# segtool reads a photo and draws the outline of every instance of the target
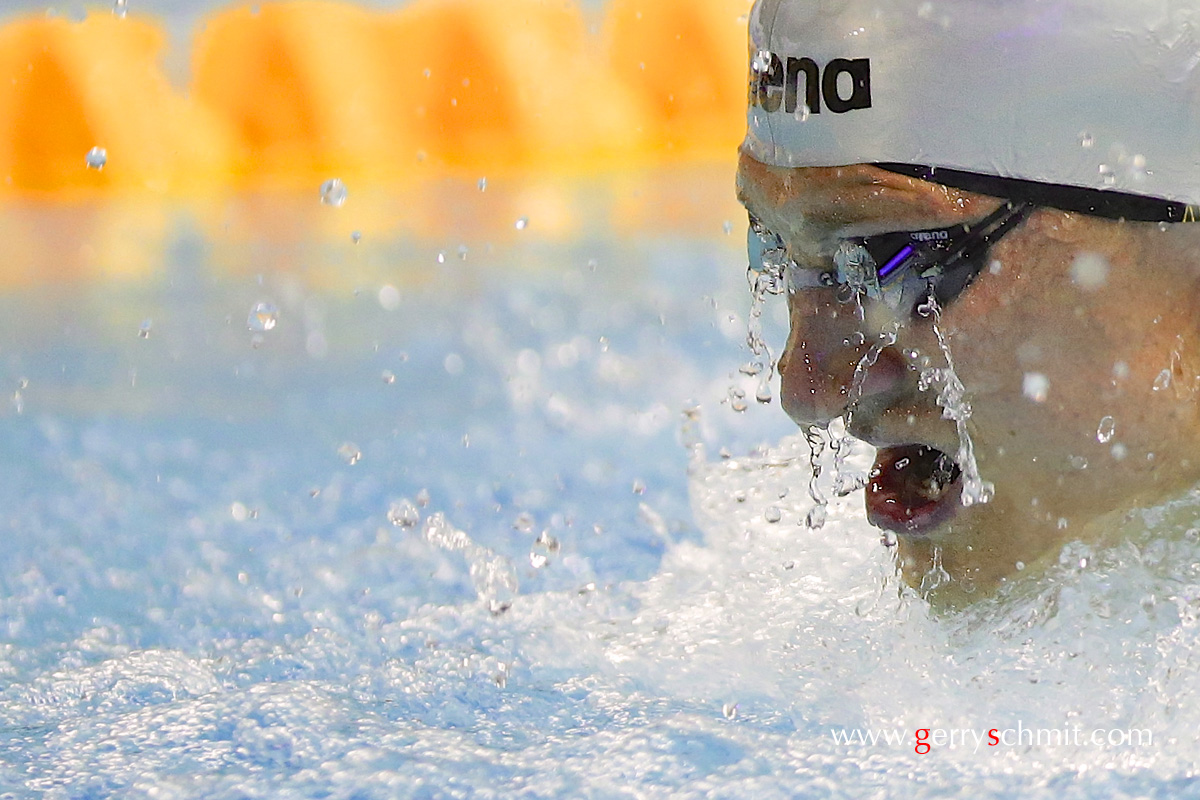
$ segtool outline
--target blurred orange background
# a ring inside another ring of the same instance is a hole
[[[161,67],[167,40],[162,23],[134,11],[123,17],[106,8],[91,10],[81,22],[43,15],[12,19],[0,27],[0,192],[63,195],[119,190],[175,196],[226,188],[304,186],[336,176],[360,188],[424,175],[543,171],[582,175],[631,165],[732,160],[744,128],[747,0],[611,0],[600,10],[587,13],[569,0],[417,0],[393,10],[370,10],[348,3],[299,0],[216,10],[197,28],[190,46],[190,74],[185,85],[174,85]],[[86,162],[92,148],[104,149],[103,167]]]
[[[732,244],[732,222],[741,215],[732,191],[736,150],[744,131],[748,0],[609,0],[583,8],[571,0],[417,0],[381,10],[330,0],[297,0],[240,5],[157,20],[133,2],[124,16],[107,6],[62,15],[35,13],[0,21],[0,228],[7,246],[0,267],[0,289],[73,282],[162,277],[181,240],[203,248],[207,267],[232,276],[286,270],[315,285],[427,279],[423,272],[396,277],[395,247],[471,252],[476,267],[483,253],[544,242],[608,241],[631,235],[704,235]],[[319,200],[321,186],[332,178],[342,181],[349,198],[338,208]]]

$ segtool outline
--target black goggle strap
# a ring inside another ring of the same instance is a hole
[[[1196,222],[1200,217],[1200,208],[1188,203],[1112,190],[1055,184],[969,172],[950,168],[896,163],[876,163],[877,168],[950,187],[1035,206],[1049,207],[1117,220],[1167,222]]]
[[[939,305],[945,307],[976,279],[987,263],[986,256],[989,248],[1023,221],[1032,210],[1032,206],[1025,204],[1007,204],[974,229],[978,235],[971,235],[960,249],[949,258],[939,264],[938,275],[930,281],[930,289]]]
[[[1031,208],[1028,204],[1005,204],[980,222],[943,229],[890,233],[850,240],[866,250],[875,262],[879,285],[885,285],[899,277],[906,277],[915,269],[922,277],[935,278],[956,267],[962,262],[978,260],[997,241],[1023,220]]]

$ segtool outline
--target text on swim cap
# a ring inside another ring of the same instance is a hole
[[[868,58],[852,59],[833,59],[822,69],[812,58],[788,56],[785,61],[775,54],[770,52],[766,68],[752,70],[749,103],[757,106],[770,113],[779,111],[781,107],[786,113],[793,114],[800,108],[800,79],[804,78],[803,106],[810,113],[820,113],[822,102],[832,112],[839,113],[871,107],[870,80],[870,62]],[[849,97],[844,97],[839,86],[839,77],[849,75]]]

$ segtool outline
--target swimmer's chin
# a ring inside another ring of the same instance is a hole
[[[955,606],[987,598],[1005,584],[1040,574],[1064,543],[1062,532],[1030,524],[1027,519],[1017,520],[1011,510],[995,499],[986,504],[963,507],[956,496],[952,512],[946,518],[915,531],[895,532],[895,561],[898,573],[904,582],[936,605]]]

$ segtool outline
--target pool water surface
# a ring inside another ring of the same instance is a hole
[[[897,580],[878,532],[866,525],[858,493],[831,501],[825,526],[809,529],[809,449],[776,403],[759,406],[747,375],[744,233],[727,169],[541,186],[447,180],[413,195],[350,200],[335,210],[310,197],[237,197],[196,207],[130,208],[116,202],[8,208],[10,287],[0,299],[0,504],[6,556],[0,563],[0,788],[10,797],[1196,797],[1200,508],[1192,495],[1115,520],[1126,542],[1106,551],[1070,544],[1056,564],[962,610],[935,610]],[[766,312],[767,339],[782,344],[782,309]],[[1081,731],[1030,743],[1005,731]],[[866,471],[872,454],[860,444],[847,464]]]

